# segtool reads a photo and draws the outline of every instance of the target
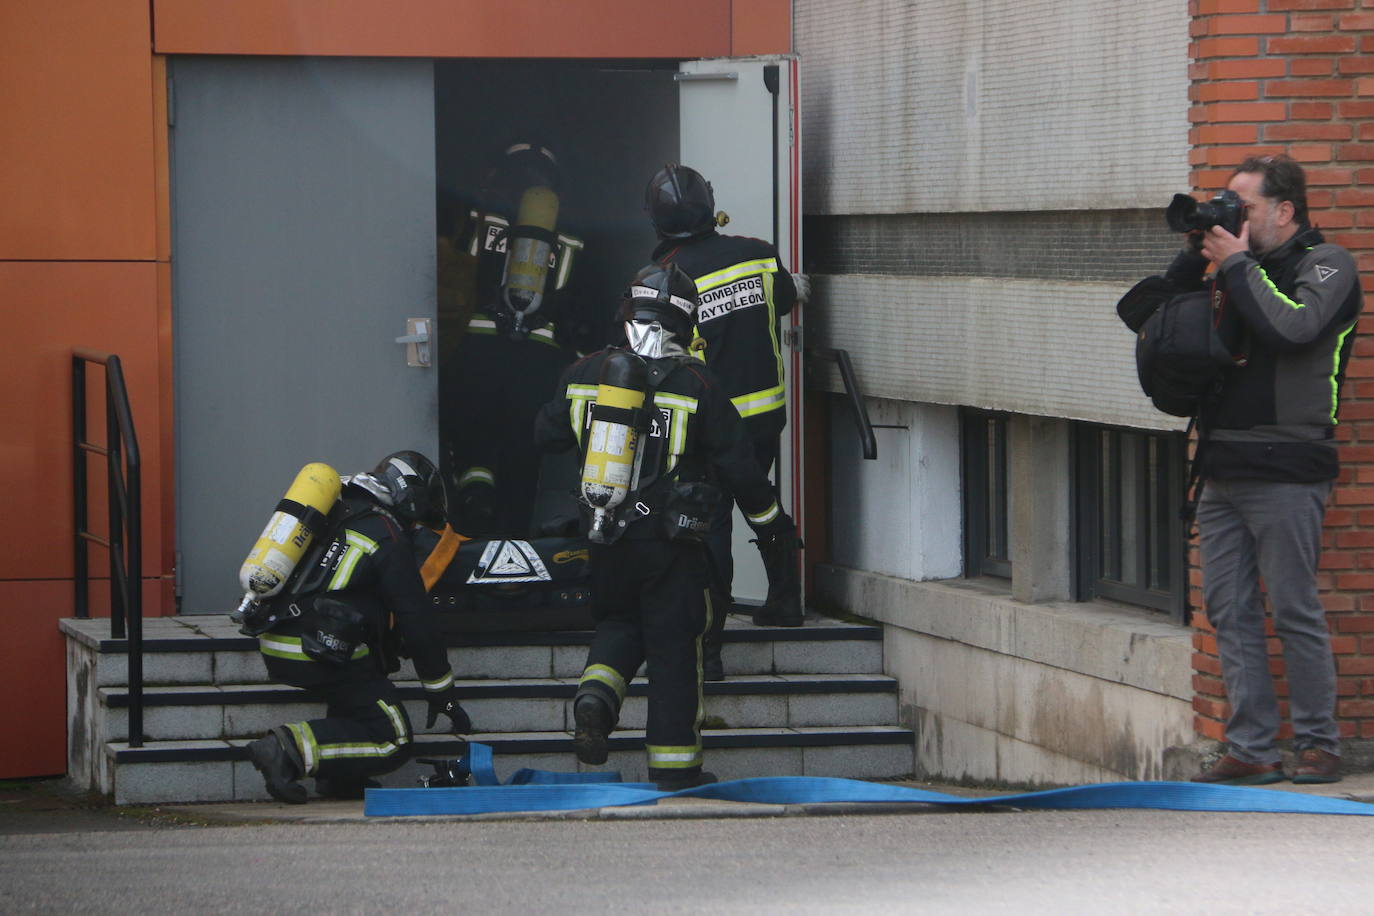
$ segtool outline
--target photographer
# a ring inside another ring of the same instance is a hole
[[[1341,744],[1334,715],[1336,688],[1329,634],[1316,583],[1325,507],[1339,469],[1334,433],[1340,391],[1363,298],[1356,263],[1347,251],[1326,241],[1308,222],[1305,173],[1285,155],[1245,159],[1228,180],[1244,218],[1237,235],[1214,223],[1177,257],[1166,278],[1179,289],[1201,288],[1208,263],[1215,265],[1213,307],[1220,310],[1223,337],[1236,359],[1199,415],[1202,492],[1197,512],[1207,615],[1215,629],[1230,713],[1226,726],[1227,752],[1195,782],[1265,784],[1285,778],[1276,742],[1281,712],[1267,658],[1262,579],[1285,661],[1296,757],[1289,775],[1296,784],[1339,781]]]

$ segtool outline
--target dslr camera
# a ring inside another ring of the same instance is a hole
[[[1237,237],[1245,220],[1245,205],[1236,192],[1228,189],[1220,192],[1209,201],[1200,203],[1187,194],[1175,194],[1166,211],[1166,220],[1170,229],[1175,232],[1184,233],[1196,230],[1204,231],[1218,225]]]

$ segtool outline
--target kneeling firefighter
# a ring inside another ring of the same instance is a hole
[[[275,681],[320,692],[327,702],[325,718],[279,725],[248,745],[249,759],[263,775],[268,792],[279,801],[300,805],[308,799],[300,778],[313,777],[320,796],[358,799],[374,777],[402,766],[413,731],[397,689],[387,675],[399,669],[398,653],[412,658],[428,702],[427,729],[444,713],[456,735],[470,732],[471,722],[459,703],[453,677],[407,534],[414,525],[439,521],[444,515],[443,485],[433,464],[418,452],[402,451],[386,457],[372,471],[343,478],[338,500],[303,506],[293,486],[263,536],[284,543],[309,544],[297,565],[275,595],[254,584],[261,579],[255,559],[272,553],[254,548],[241,577],[251,592],[234,616],[246,634],[257,636],[268,673]],[[293,533],[293,515],[302,521]]]
[[[543,408],[536,422],[535,442],[548,450],[580,449],[582,461],[581,501],[591,549],[592,613],[597,627],[573,706],[576,754],[583,763],[603,764],[628,684],[645,662],[650,682],[646,742],[649,778],[667,792],[715,780],[702,770],[702,637],[716,608],[711,607],[709,555],[703,541],[725,486],[734,494],[760,537],[794,530],[753,455],[738,413],[705,364],[684,350],[692,337],[698,303],[694,281],[678,267],[654,263],[640,271],[626,292],[621,311],[629,346],[601,350],[568,367],[560,380],[557,397]]]

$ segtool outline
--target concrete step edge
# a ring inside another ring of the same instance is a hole
[[[703,746],[707,749],[720,748],[824,747],[895,745],[911,744],[914,740],[914,732],[897,726],[869,726],[865,727],[824,727],[703,730]],[[108,742],[104,753],[117,765],[148,763],[229,761],[246,759],[245,745],[252,739],[213,739],[185,741],[148,741],[140,748],[133,748],[126,742]],[[573,753],[572,736],[567,732],[481,733],[471,739],[487,744],[498,754],[540,753]],[[463,739],[445,735],[418,735],[412,747],[412,756],[456,756],[464,751],[466,743]],[[641,729],[613,733],[608,743],[611,750],[638,750],[644,747],[644,733]]]
[[[708,696],[860,694],[890,694],[898,691],[896,678],[880,674],[811,675],[795,674],[738,675],[724,681],[704,683],[703,692]],[[144,707],[271,704],[317,701],[322,698],[308,690],[265,683],[220,685],[162,685],[145,687],[143,697]],[[513,678],[505,680],[456,680],[456,685],[461,699],[569,699],[575,694],[577,678]],[[97,689],[101,704],[112,709],[128,708],[129,692],[127,686],[103,686]],[[418,681],[396,681],[402,697],[408,699],[422,699],[425,693]],[[629,696],[645,696],[649,693],[647,679],[635,678],[629,688]]]
[[[257,639],[239,634],[231,624],[206,625],[199,623],[184,623],[189,618],[148,618],[144,620],[143,649],[145,654],[208,652],[257,651]],[[739,624],[726,627],[723,642],[818,642],[882,640],[882,632],[879,626],[850,623],[812,615],[802,627],[756,627],[751,623],[734,620]],[[583,646],[591,643],[592,630],[562,630],[554,631],[499,632],[447,634],[446,642],[449,649],[526,646]],[[59,621],[60,630],[70,638],[104,655],[127,654],[128,640],[108,637],[109,620],[68,618]]]

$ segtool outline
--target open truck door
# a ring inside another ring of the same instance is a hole
[[[800,210],[800,159],[797,60],[791,55],[684,61],[677,74],[680,106],[680,162],[700,172],[713,184],[717,205],[731,216],[724,232],[770,240],[778,250],[787,270],[798,273],[801,268]],[[803,520],[802,407],[803,388],[801,343],[802,305],[781,319],[780,337],[785,373],[787,421],[775,478],[784,509],[801,525]],[[749,543],[752,533],[736,506],[733,530],[734,594],[737,603],[761,605],[767,594],[767,580],[757,548]]]

